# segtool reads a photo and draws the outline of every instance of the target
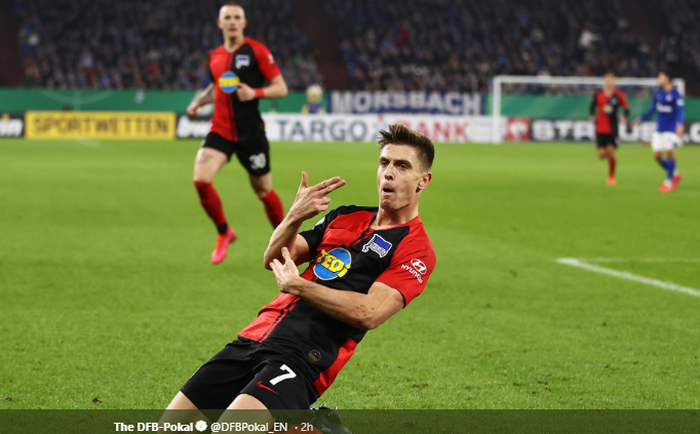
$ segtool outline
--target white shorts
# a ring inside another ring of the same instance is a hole
[[[651,145],[653,152],[666,151],[670,151],[676,149],[682,145],[681,141],[679,137],[676,133],[672,132],[654,132],[652,136]]]

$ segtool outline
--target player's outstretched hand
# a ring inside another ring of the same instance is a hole
[[[684,132],[684,125],[682,124],[678,124],[676,128],[676,133],[681,139],[682,140]]]
[[[285,263],[281,263],[278,259],[274,259],[270,264],[270,267],[275,274],[278,286],[281,292],[294,294],[295,295],[299,295],[294,284],[300,277],[300,274],[294,261],[291,257],[289,250],[285,247],[280,250]]]
[[[630,124],[630,128],[634,128],[636,126],[640,123],[639,119],[636,119],[632,120]]]
[[[243,102],[253,100],[255,97],[255,91],[251,87],[244,83],[239,83],[238,87],[236,90],[237,95],[240,101]]]
[[[199,109],[199,104],[197,101],[193,101],[188,105],[187,110],[187,114],[192,118],[196,117],[197,112],[196,114],[198,107]]]
[[[331,200],[327,195],[346,184],[346,181],[338,176],[327,179],[320,183],[310,187],[308,185],[308,174],[302,170],[302,179],[297,193],[296,198],[289,211],[290,217],[297,221],[304,221],[317,215],[322,212],[327,210]]]

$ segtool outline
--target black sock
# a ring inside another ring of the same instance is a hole
[[[217,230],[220,235],[224,235],[226,234],[228,229],[228,224],[226,223],[224,223],[220,225],[217,225]]]

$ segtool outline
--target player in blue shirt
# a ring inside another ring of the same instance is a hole
[[[633,126],[652,117],[653,113],[657,111],[657,128],[653,134],[651,143],[655,158],[667,173],[667,178],[658,190],[662,192],[669,192],[675,190],[681,179],[681,175],[676,169],[675,149],[680,146],[684,131],[684,122],[685,118],[683,97],[677,89],[672,85],[668,72],[663,71],[658,74],[657,80],[660,87],[655,93],[649,109],[637,120],[633,121]]]

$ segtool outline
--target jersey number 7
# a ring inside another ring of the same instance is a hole
[[[279,368],[283,371],[284,371],[288,372],[286,374],[282,374],[278,376],[273,378],[269,381],[271,385],[275,385],[285,380],[295,378],[297,375],[294,371],[285,364],[284,364]]]

